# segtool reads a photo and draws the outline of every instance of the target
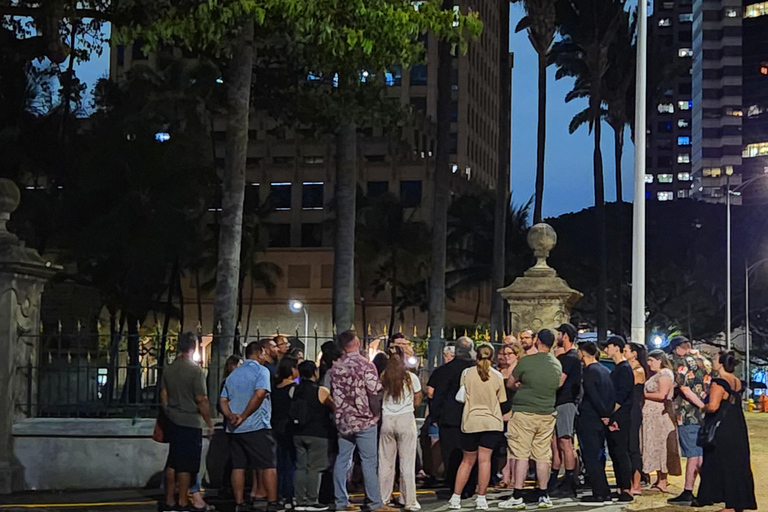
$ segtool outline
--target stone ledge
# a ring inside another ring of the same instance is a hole
[[[151,418],[130,419],[124,418],[107,419],[89,418],[31,418],[18,421],[13,424],[12,433],[13,437],[100,438],[151,438],[154,429],[155,419]]]

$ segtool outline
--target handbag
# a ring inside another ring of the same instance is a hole
[[[726,410],[721,407],[716,413],[705,416],[704,421],[699,430],[696,443],[699,447],[711,449],[716,447],[716,443],[717,431],[724,418]]]
[[[461,403],[465,403],[466,399],[466,386],[462,385],[459,389],[455,396],[456,401]]]
[[[155,423],[152,438],[155,442],[162,443],[170,443],[169,434],[169,421],[162,407],[159,410]]]

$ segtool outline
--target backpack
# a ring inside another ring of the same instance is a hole
[[[291,399],[289,407],[289,417],[293,425],[301,428],[306,426],[309,421],[309,404],[305,397],[305,389],[302,389],[302,392],[297,394],[296,391],[299,387],[295,387],[290,390],[289,395]]]

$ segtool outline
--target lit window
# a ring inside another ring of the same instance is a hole
[[[659,183],[663,183],[667,184],[673,182],[673,175],[671,174],[658,174],[657,178]]]
[[[303,182],[302,195],[302,209],[307,210],[323,210],[323,196],[324,186],[323,182]]]
[[[291,209],[291,183],[279,182],[273,182],[271,185],[271,194],[272,204],[275,210],[280,210],[282,211]]]
[[[665,113],[669,114],[674,113],[674,105],[672,104],[659,104],[657,107],[658,112],[662,114],[666,114]]]
[[[677,191],[678,198],[688,198],[689,196],[690,191],[686,189],[681,189]]]
[[[734,171],[734,170],[733,166],[729,166],[731,165],[725,167],[725,171],[727,175],[733,175]]]
[[[681,110],[690,110],[692,107],[692,101],[688,100],[690,101],[678,101],[678,109]]]
[[[743,151],[742,157],[746,158],[750,158],[760,156],[764,156],[768,155],[768,142],[761,142],[759,143],[753,143],[746,146]]]
[[[704,168],[703,171],[703,176],[706,177],[718,177],[722,175],[721,169],[716,167],[717,168]]]
[[[657,199],[660,201],[670,201],[674,199],[674,193],[670,191],[663,191],[661,192],[657,192]]]
[[[743,111],[739,109],[728,108],[724,111],[726,116],[743,117]]]
[[[678,51],[678,56],[682,58],[688,57],[692,57],[693,53],[691,48],[680,48]]]
[[[674,2],[663,2],[663,8],[667,10],[669,10],[674,8]]]
[[[324,157],[320,156],[305,156],[304,159],[304,163],[308,165],[320,165],[324,164]]]
[[[744,18],[753,18],[768,15],[768,2],[761,2],[746,6]]]
[[[690,163],[690,155],[688,154],[679,154],[677,157],[677,162],[680,163]]]
[[[663,19],[659,19],[658,24],[659,27],[670,27],[671,25],[671,19],[669,18],[661,18]]]
[[[652,184],[654,181],[654,176],[651,174],[645,174],[645,178],[644,179],[646,184]]]
[[[691,13],[688,13],[684,14],[680,14],[679,17],[679,21],[682,23],[688,22],[692,22],[693,20],[693,14]]]
[[[157,142],[167,142],[171,137],[169,133],[165,132],[157,132],[159,133],[155,133],[154,137]]]
[[[691,144],[691,141],[689,136],[679,136],[677,140],[677,145],[680,146],[687,146]]]
[[[692,181],[691,173],[687,172],[679,172],[677,175],[678,180],[681,181]]]
[[[689,121],[688,121],[684,119],[678,119],[678,127],[683,128],[688,128],[690,125]]]
[[[734,18],[738,17],[738,10],[734,9],[726,9],[725,12],[725,16],[729,18]]]

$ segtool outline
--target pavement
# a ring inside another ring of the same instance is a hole
[[[136,489],[120,490],[109,490],[66,492],[28,492],[6,496],[0,496],[0,512],[22,512],[58,510],[65,512],[157,512],[157,502],[163,498],[159,489]],[[436,494],[434,490],[421,489],[418,498],[424,512],[448,512],[447,497],[444,493]],[[591,511],[618,512],[624,509],[623,505],[616,504],[611,506],[593,507],[583,506],[571,500],[555,499],[553,510],[564,512],[587,512]],[[207,501],[221,512],[234,512],[234,501],[216,496],[213,492],[207,494]],[[489,491],[487,498],[491,510],[500,510],[496,505],[499,501],[508,499],[510,492]],[[474,510],[474,499],[463,501],[464,510]],[[363,495],[352,495],[353,502],[362,504]],[[538,510],[536,503],[531,499],[526,510]]]

